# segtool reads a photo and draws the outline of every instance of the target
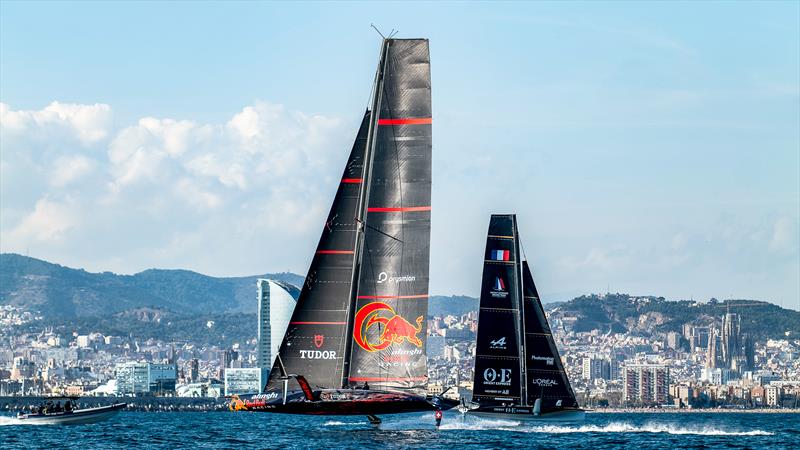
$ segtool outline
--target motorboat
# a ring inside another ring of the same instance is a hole
[[[106,420],[113,416],[119,411],[126,407],[126,403],[116,403],[111,405],[77,409],[73,409],[68,406],[56,409],[48,405],[48,406],[37,408],[36,412],[25,413],[19,412],[16,419],[23,424],[85,424],[94,423]],[[65,406],[71,404],[71,402],[65,402]],[[71,398],[73,401],[78,398]]]

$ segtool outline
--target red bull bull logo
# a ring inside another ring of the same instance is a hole
[[[363,349],[370,352],[383,350],[393,344],[401,344],[405,341],[421,348],[424,342],[416,336],[422,331],[424,316],[417,317],[415,325],[396,313],[388,304],[381,302],[373,302],[365,305],[356,312],[353,337],[357,345]],[[380,333],[376,340],[373,335],[371,342],[368,333],[375,324],[382,324]]]

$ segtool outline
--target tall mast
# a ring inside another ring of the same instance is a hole
[[[369,127],[366,141],[362,183],[362,188],[360,192],[356,220],[356,242],[348,307],[346,333],[344,337],[345,341],[345,358],[343,364],[342,381],[341,386],[346,389],[349,384],[349,374],[352,349],[353,318],[359,280],[364,237],[363,228],[365,224],[364,220],[368,203],[372,164],[375,148],[375,135],[383,92],[383,83],[389,40],[383,38],[380,58],[373,86],[373,95],[370,107]]]
[[[517,297],[519,301],[518,310],[518,323],[517,329],[519,333],[520,353],[519,363],[520,365],[520,401],[522,405],[528,405],[526,364],[528,357],[526,351],[526,337],[524,309],[525,298],[524,295],[523,278],[521,269],[522,265],[522,255],[520,251],[520,247],[518,227],[516,219],[516,214],[513,218],[515,252],[517,256],[514,270],[516,271],[518,282],[517,288],[518,290]]]

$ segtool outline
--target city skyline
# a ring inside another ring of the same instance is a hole
[[[369,23],[401,29],[400,37],[431,38],[434,122],[434,164],[431,269],[431,294],[477,294],[486,218],[493,212],[517,212],[538,285],[545,295],[613,291],[660,295],[672,299],[753,298],[800,310],[800,168],[800,85],[800,32],[795,21],[800,7],[792,3],[687,6],[556,4],[485,6],[412,5],[404,12],[383,4],[368,12],[348,7],[237,4],[225,10],[214,4],[142,6],[27,4],[2,2],[0,17],[0,138],[0,249],[99,272],[133,273],[153,267],[188,269],[215,276],[248,275],[288,270],[304,276],[367,98],[379,40]]]

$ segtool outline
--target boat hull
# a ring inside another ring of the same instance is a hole
[[[87,424],[99,422],[109,419],[126,406],[126,403],[119,403],[114,405],[76,410],[70,412],[66,412],[51,414],[26,414],[18,417],[19,422],[25,424],[71,425],[74,424]]]
[[[514,411],[512,408],[487,408],[483,409],[478,409],[467,411],[465,415],[488,419],[495,419],[510,420],[526,422],[583,422],[585,419],[585,411],[581,409],[564,409],[545,412],[538,415],[529,410]]]
[[[315,391],[311,400],[301,391],[291,391],[287,393],[285,403],[282,393],[270,392],[245,398],[234,398],[231,404],[231,410],[293,414],[324,415],[377,415],[396,414],[414,412],[433,411],[439,409],[448,409],[456,406],[457,402],[452,402],[434,397],[426,397],[402,392],[362,390],[339,389]]]

